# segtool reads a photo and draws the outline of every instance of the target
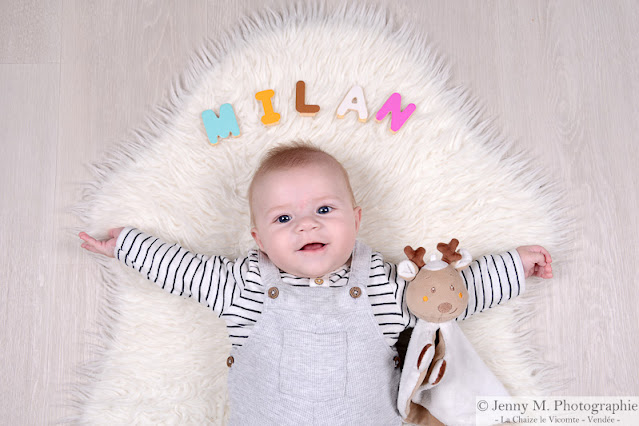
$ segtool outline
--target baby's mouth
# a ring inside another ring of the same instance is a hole
[[[315,242],[317,243],[310,243],[303,246],[300,250],[301,251],[313,251],[318,250],[324,247],[326,244]]]

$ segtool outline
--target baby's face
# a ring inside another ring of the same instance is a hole
[[[276,266],[286,272],[302,277],[320,277],[337,269],[348,261],[354,246],[361,219],[361,208],[353,206],[351,194],[344,178],[337,166],[323,162],[289,169],[269,172],[255,183],[252,199],[255,226],[251,232],[260,249],[265,252]]]

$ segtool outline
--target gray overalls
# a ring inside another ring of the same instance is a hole
[[[353,254],[348,284],[343,287],[297,287],[282,283],[278,269],[260,251],[259,266],[263,285],[268,289],[261,315],[245,345],[232,350],[229,360],[230,371],[228,381],[231,409],[229,424],[245,426],[264,425],[402,425],[396,408],[399,376],[397,352],[387,344],[374,317],[366,291],[370,268],[371,249],[358,241]]]

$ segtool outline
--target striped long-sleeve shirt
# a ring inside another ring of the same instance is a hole
[[[120,233],[115,250],[116,258],[135,269],[170,293],[192,298],[205,305],[226,322],[232,344],[240,347],[250,335],[254,324],[259,320],[268,286],[262,284],[258,262],[258,252],[252,249],[247,256],[234,260],[221,256],[210,256],[192,253],[176,244],[172,244],[128,226]],[[469,294],[468,308],[457,320],[462,320],[472,315],[502,303],[522,293],[525,285],[523,266],[516,249],[502,254],[484,256],[474,261],[461,272]],[[407,282],[398,276],[396,265],[384,261],[381,254],[374,252],[371,259],[370,279],[366,289],[374,315],[389,345],[394,346],[401,332],[407,328],[415,325],[416,317],[409,312],[404,295]],[[346,286],[351,267],[345,266],[321,278],[323,287]],[[300,278],[282,271],[281,275],[283,283],[295,286],[310,287],[318,286],[315,278]]]

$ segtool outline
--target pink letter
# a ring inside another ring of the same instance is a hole
[[[401,107],[401,95],[397,92],[392,94],[376,114],[376,121],[380,122],[391,112],[391,123],[390,130],[393,134],[400,130],[403,125],[416,109],[415,104],[409,104],[402,112]]]

